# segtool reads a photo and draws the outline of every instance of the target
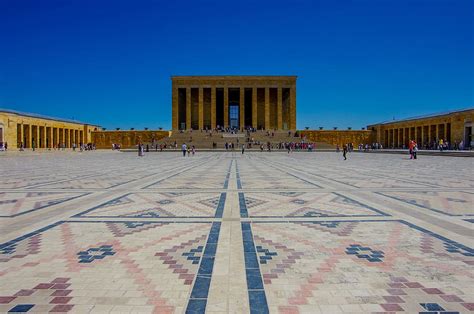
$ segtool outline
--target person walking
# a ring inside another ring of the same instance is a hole
[[[182,145],[182,149],[183,157],[186,157],[187,147],[186,143],[183,143]]]
[[[344,144],[343,149],[343,154],[344,160],[347,160],[347,157],[346,157],[348,150],[348,148],[347,144]]]
[[[245,144],[242,144],[241,149],[242,156],[244,154],[245,150]]]
[[[141,143],[139,141],[138,146],[138,156],[141,157],[143,156],[143,147]]]
[[[414,142],[415,141],[411,140],[409,142],[409,149],[410,159],[413,159],[414,155],[413,157]]]
[[[412,156],[413,154],[413,159],[417,159],[417,153],[418,149],[416,141],[412,141],[414,142],[413,147]]]

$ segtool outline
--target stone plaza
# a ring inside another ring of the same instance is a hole
[[[111,151],[73,152],[10,152],[0,157],[0,312],[152,313],[356,313],[387,312],[465,313],[474,311],[473,267],[474,177],[471,158],[422,156],[410,161],[407,156],[353,152],[345,162],[337,152],[291,153],[269,152],[198,152],[195,156],[182,158],[180,152],[150,153],[139,159],[135,153]]]

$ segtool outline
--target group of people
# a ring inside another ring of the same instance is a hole
[[[76,143],[72,143],[71,147],[74,152],[78,147],[81,152],[84,151],[95,150],[96,148],[95,144],[93,143],[80,143],[78,146]],[[51,148],[47,143],[46,145],[46,149],[49,150],[62,150],[64,151],[67,147],[66,148],[66,143],[59,143],[55,145],[54,144]],[[0,143],[0,151],[7,151],[8,149],[8,144],[9,143],[5,142],[4,143]],[[27,148],[25,144],[21,141],[18,146],[19,151],[24,151],[26,147]],[[36,151],[38,147],[35,140],[33,140],[31,146],[32,151]]]
[[[185,156],[186,158],[186,154],[189,158],[190,156],[190,155],[194,156],[196,152],[196,149],[194,145],[191,146],[191,147],[186,144],[187,143],[183,143],[181,147],[182,153],[184,158]]]
[[[410,159],[417,159],[417,155],[418,149],[417,142],[414,140],[410,140],[409,143],[409,149]]]

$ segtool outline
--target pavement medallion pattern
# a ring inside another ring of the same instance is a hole
[[[0,156],[0,263],[0,312],[141,313],[468,313],[474,311],[474,267],[473,230],[474,172],[471,158],[422,156],[417,160],[409,160],[407,156],[353,153],[346,162],[336,153],[229,152],[197,152],[196,156],[182,157],[180,152],[152,152],[140,158],[133,153],[95,151],[91,152],[11,152]]]

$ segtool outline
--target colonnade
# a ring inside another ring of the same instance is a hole
[[[190,76],[188,77],[172,77],[173,84],[172,89],[172,126],[173,130],[182,129],[214,129],[218,127],[247,128],[289,130],[296,129],[296,76]]]
[[[75,143],[77,148],[81,143],[85,143],[84,130],[77,128],[63,128],[45,125],[25,124],[17,124],[17,141],[19,148],[22,144],[24,148],[58,148],[62,147],[67,148],[72,148]]]
[[[409,140],[415,140],[420,147],[423,147],[433,142],[437,142],[441,139],[451,142],[451,123],[446,122],[439,124],[422,124],[406,127],[392,127],[388,126],[384,127],[384,138],[383,142],[386,148],[402,148],[403,146],[408,147]]]
[[[278,87],[274,88],[268,87],[250,87],[252,88],[238,87],[234,88],[224,87],[220,89],[223,93],[223,103],[218,103],[217,99],[218,87],[211,87],[208,89],[210,93],[210,110],[205,110],[205,88],[201,87],[195,89],[197,92],[197,104],[193,104],[193,92],[194,88],[186,87],[187,88],[177,88],[173,93],[177,95],[173,100],[173,111],[177,113],[173,123],[173,129],[183,129],[182,124],[185,123],[185,129],[199,129],[210,128],[214,129],[218,126],[225,127],[233,126],[242,129],[248,127],[270,129],[296,129],[295,88],[290,88]],[[238,125],[232,125],[230,107],[231,103],[238,104]],[[230,99],[230,90],[238,91],[239,96],[238,101],[232,102]],[[222,118],[219,122],[218,112],[222,112]],[[250,102],[250,106],[246,106],[246,99]],[[186,108],[180,112],[180,105]],[[277,97],[271,97],[272,92]],[[251,96],[246,98],[246,93]],[[264,97],[259,97],[260,92]],[[219,104],[223,109],[218,108]],[[197,109],[192,108],[197,105]],[[259,105],[263,108],[259,110]],[[195,120],[197,124],[193,122]]]

